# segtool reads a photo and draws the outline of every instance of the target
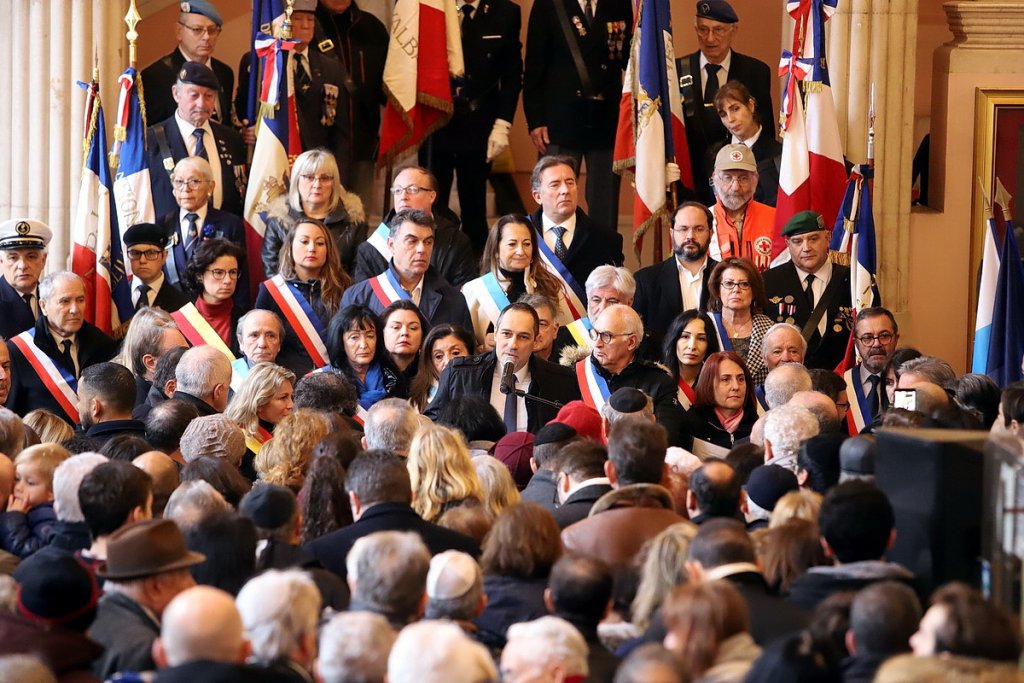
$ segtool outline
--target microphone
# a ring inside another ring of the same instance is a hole
[[[514,363],[510,360],[506,360],[503,365],[502,376],[500,387],[500,392],[503,394],[510,394],[514,389],[515,382],[514,377]]]

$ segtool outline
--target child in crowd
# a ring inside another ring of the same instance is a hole
[[[6,512],[0,513],[0,548],[18,556],[23,559],[49,543],[56,517],[54,510],[53,474],[57,466],[69,456],[69,451],[56,444],[49,443],[32,446],[20,452],[15,461],[15,482],[12,494],[7,502]]]

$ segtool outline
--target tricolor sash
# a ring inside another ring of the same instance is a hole
[[[329,364],[329,355],[325,344],[326,330],[321,320],[305,297],[295,287],[284,280],[283,276],[279,274],[264,282],[267,290],[278,306],[292,330],[296,334],[313,363],[314,367],[322,367]]]
[[[847,414],[847,423],[853,435],[859,434],[866,426],[873,423],[874,417],[871,413],[870,398],[865,395],[860,379],[859,364],[847,370],[844,374],[848,392],[852,389],[855,400],[851,400]]]
[[[593,342],[589,335],[592,329],[592,325],[588,317],[584,316],[573,321],[567,327],[577,345],[589,349],[593,349]]]
[[[710,314],[714,323],[715,330],[719,344],[719,348],[723,351],[733,352],[734,351],[722,318],[721,313],[712,312]]]
[[[235,357],[223,340],[201,314],[191,301],[177,311],[170,314],[177,324],[181,332],[188,342],[193,346],[210,345],[223,353],[230,361],[235,362]]]
[[[568,269],[558,258],[546,243],[538,230],[537,244],[541,258],[558,279],[562,282],[567,305],[570,313],[575,320],[587,315],[587,309],[584,303],[586,299],[585,289],[578,284]]]
[[[272,434],[262,426],[258,426],[256,435],[252,435],[246,434],[246,447],[255,454],[258,454],[265,443],[272,438]]]
[[[14,344],[22,353],[44,385],[73,424],[79,424],[78,399],[76,394],[77,388],[77,380],[71,373],[58,365],[34,343],[35,327],[19,334],[11,339]]]
[[[411,300],[411,295],[402,288],[398,279],[393,270],[389,267],[381,274],[369,280],[370,286],[375,295],[384,308],[399,300]]]
[[[370,244],[384,257],[385,261],[390,262],[393,255],[387,244],[387,240],[390,235],[390,229],[386,223],[382,222],[370,235],[366,241]]]
[[[357,402],[356,408],[356,412],[353,417],[360,425],[364,425],[367,417],[368,411],[359,404]]]
[[[575,369],[582,397],[586,404],[601,412],[611,393],[606,380],[598,374],[592,355],[576,363]]]
[[[692,406],[695,399],[695,390],[681,376],[678,381],[678,387],[677,396],[679,403],[684,410],[689,410]]]

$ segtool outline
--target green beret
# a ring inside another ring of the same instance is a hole
[[[782,235],[785,237],[791,237],[821,230],[827,230],[823,217],[819,213],[810,210],[806,210],[797,213],[790,218],[782,229]]]

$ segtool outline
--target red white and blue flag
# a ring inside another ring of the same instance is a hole
[[[694,188],[674,58],[670,4],[668,0],[639,0],[629,59],[624,79],[614,154],[614,170],[621,174],[631,174],[634,179],[634,249],[639,253],[645,233],[668,213],[666,163],[673,162],[680,166],[680,179],[685,186]]]
[[[851,300],[855,312],[870,307],[882,305],[876,279],[877,255],[876,251],[875,228],[873,218],[871,181],[874,171],[867,163],[853,167],[841,204],[841,211],[834,224],[830,249],[848,255],[850,264]]]
[[[72,230],[72,270],[83,278],[86,288],[86,319],[109,335],[132,315],[129,281],[126,274],[113,191],[113,184],[106,154],[107,146],[103,111],[98,92],[98,83],[94,80],[89,84],[79,83],[87,92],[86,112],[87,116],[83,146],[84,154],[81,182],[76,214]]]
[[[141,97],[142,81],[134,67],[129,66],[119,77],[119,97],[115,115],[114,140],[110,150],[110,167],[114,173],[113,191],[115,196],[118,224],[126,229],[138,223],[155,223],[156,219],[146,155],[146,120]]]
[[[259,38],[261,33],[268,34],[272,33],[272,21],[285,12],[283,0],[253,0],[250,46],[254,46]],[[260,58],[255,49],[251,49],[249,54],[250,66],[248,77],[247,99],[244,110],[237,114],[250,123],[256,122],[259,113],[260,97]]]
[[[1010,199],[1001,188],[996,197],[996,202],[1002,210],[1005,224],[1002,237],[993,303],[991,333],[988,342],[987,364],[984,372],[1002,388],[1022,379],[1022,365],[1021,360],[1024,355],[1024,315],[1021,310],[1024,305],[1024,271],[1008,203]],[[1001,204],[1000,194],[1004,195]]]

